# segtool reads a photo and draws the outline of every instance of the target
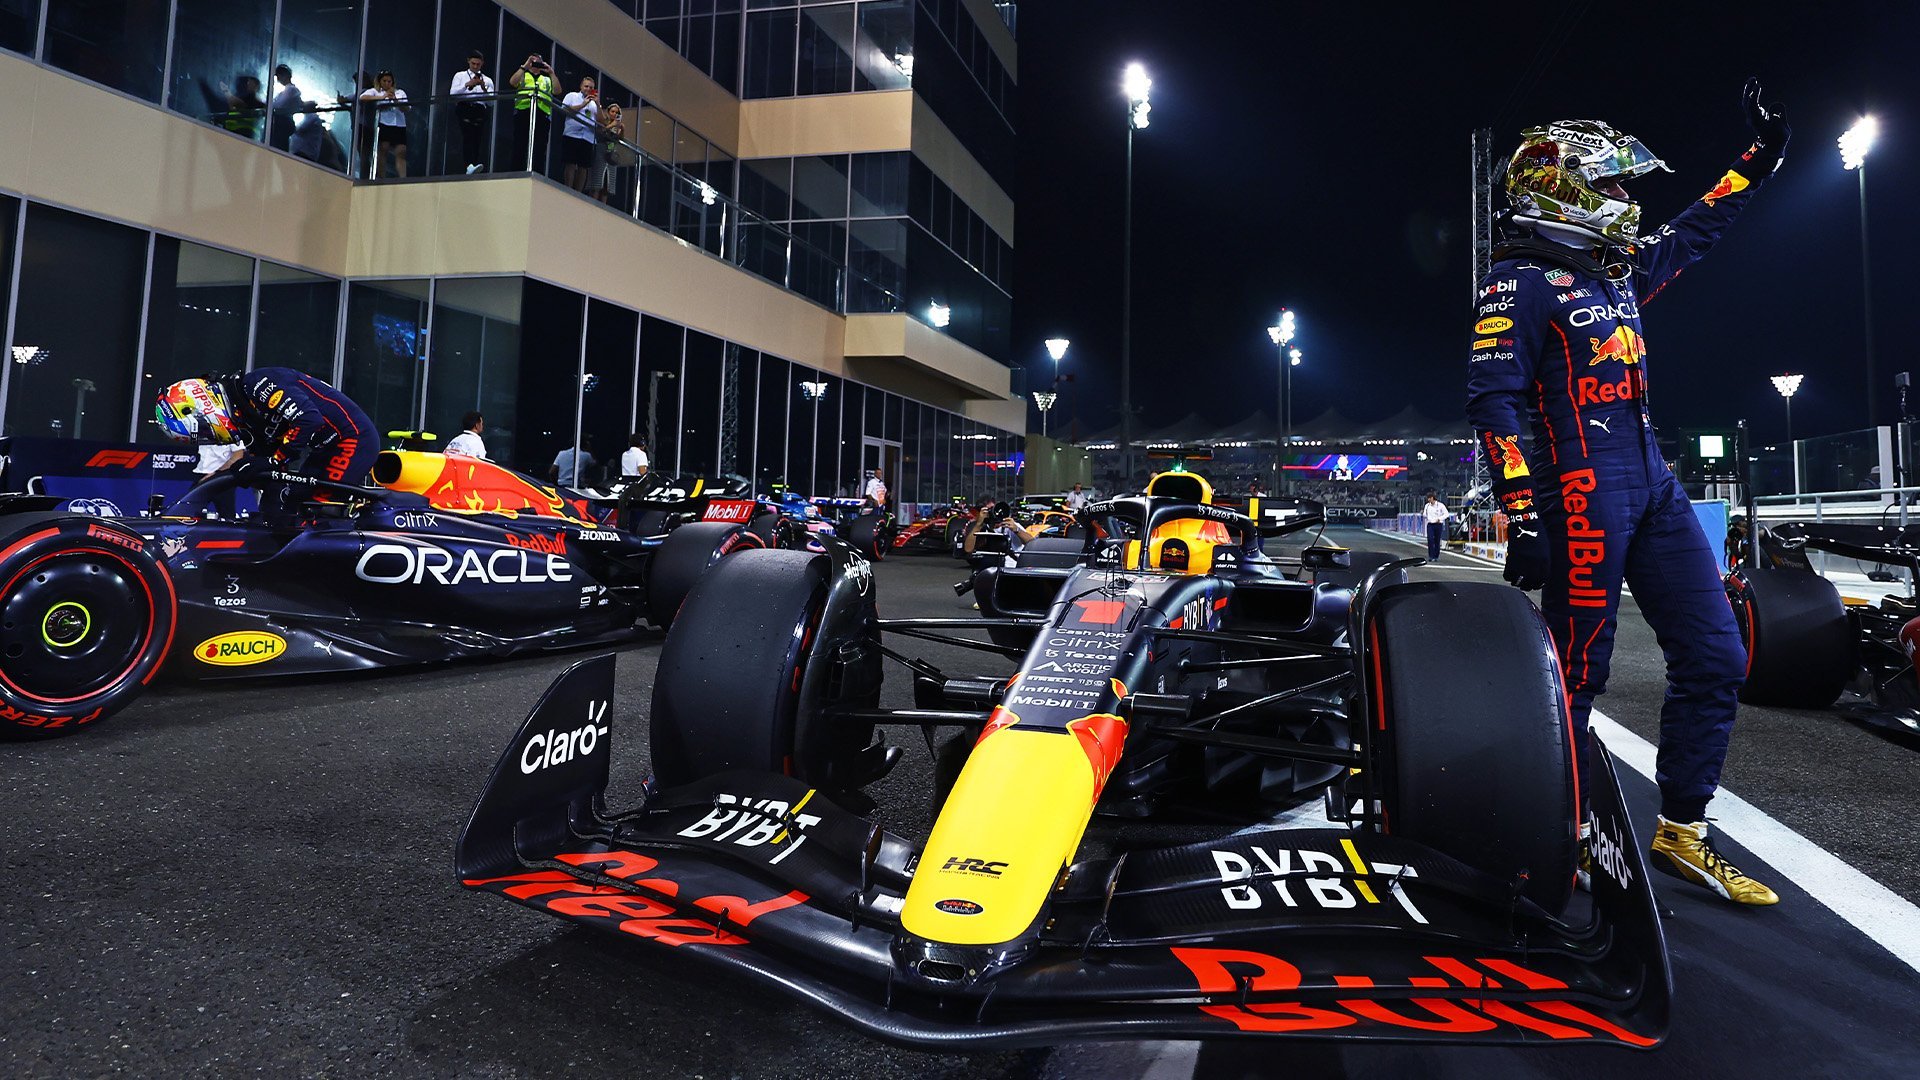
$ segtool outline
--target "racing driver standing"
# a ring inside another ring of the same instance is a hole
[[[1490,466],[1495,497],[1510,520],[1505,578],[1525,589],[1544,588],[1542,610],[1557,647],[1569,693],[1578,757],[1584,770],[1591,703],[1605,689],[1623,578],[1665,652],[1668,684],[1661,715],[1657,770],[1661,806],[1650,850],[1655,867],[1740,904],[1774,905],[1777,895],[1727,862],[1709,839],[1705,808],[1719,784],[1746,656],[1723,591],[1718,558],[1658,449],[1647,406],[1647,348],[1641,333],[1640,307],[1661,297],[1681,271],[1707,251],[1780,162],[1791,131],[1779,108],[1761,105],[1758,79],[1747,80],[1742,102],[1754,140],[1711,189],[1670,222],[1643,236],[1639,208],[1621,184],[1665,165],[1638,140],[1596,121],[1562,121],[1526,131],[1506,170],[1507,236],[1475,298],[1468,383],[1468,415]]]
[[[356,403],[325,382],[294,369],[265,367],[242,373],[187,379],[171,384],[157,395],[156,419],[165,435],[179,442],[246,446],[248,454],[229,467],[245,473],[261,467],[262,459],[273,467],[314,479],[349,485],[362,484],[380,450],[372,422]],[[260,501],[263,514],[282,517],[298,513],[298,501],[307,494],[281,483],[261,484]]]

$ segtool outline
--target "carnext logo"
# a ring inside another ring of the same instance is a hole
[[[602,722],[610,702],[588,702],[586,723],[581,727],[568,732],[550,731],[533,735],[523,749],[520,764],[523,774],[530,775],[546,767],[559,765],[593,754],[602,738],[608,735],[610,729]]]

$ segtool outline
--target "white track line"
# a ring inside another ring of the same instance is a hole
[[[1443,563],[1435,565],[1445,565],[1450,569],[1481,569],[1504,570],[1503,564],[1462,552],[1443,549],[1443,554],[1450,554],[1458,558],[1470,561],[1481,565],[1474,567],[1464,567],[1454,566]],[[1426,543],[1424,539],[1416,538],[1403,534],[1380,530],[1369,527],[1365,531],[1380,536],[1412,544],[1424,550]]]
[[[1715,796],[1708,811],[1713,825],[1910,967],[1920,972],[1920,908],[1723,787]],[[1595,709],[1591,714],[1590,730],[1599,733],[1615,758],[1651,781],[1655,774],[1656,746]]]

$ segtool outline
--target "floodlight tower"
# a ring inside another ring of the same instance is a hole
[[[1800,374],[1784,374],[1770,377],[1773,387],[1784,399],[1786,410],[1786,420],[1787,442],[1791,450],[1793,441],[1791,425],[1791,399],[1799,388],[1804,377]]]
[[[1133,140],[1135,131],[1146,128],[1149,124],[1151,80],[1140,62],[1128,64],[1124,74],[1123,89],[1128,102],[1123,240],[1123,287],[1121,353],[1121,450],[1122,464],[1129,482],[1132,476],[1131,454],[1133,425],[1131,390],[1130,318],[1131,312],[1131,216],[1133,181]]]
[[[1865,364],[1867,375],[1867,415],[1869,428],[1877,425],[1876,390],[1871,302],[1870,265],[1868,254],[1867,204],[1865,183],[1866,175],[1865,162],[1878,133],[1877,121],[1870,115],[1858,120],[1837,139],[1844,169],[1858,172],[1862,252],[1863,310],[1865,337]]]
[[[1268,337],[1277,349],[1277,381],[1276,422],[1280,427],[1280,436],[1276,445],[1276,493],[1282,491],[1286,481],[1285,469],[1286,455],[1291,443],[1291,413],[1290,370],[1300,362],[1300,350],[1290,347],[1296,333],[1296,316],[1290,309],[1281,308],[1278,324],[1267,327]]]

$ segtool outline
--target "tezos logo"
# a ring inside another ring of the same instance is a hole
[[[609,702],[588,702],[586,723],[573,731],[562,732],[556,729],[534,734],[523,748],[520,763],[521,773],[530,775],[544,768],[562,764],[593,754],[601,740],[609,734],[609,728],[603,721]]]
[[[966,916],[978,915],[984,911],[984,907],[978,903],[965,899],[951,898],[940,900],[934,904],[935,909],[940,912],[953,915]]]
[[[194,658],[202,663],[215,666],[248,666],[272,661],[282,655],[286,646],[285,639],[275,634],[257,631],[234,631],[207,639],[194,647]]]

